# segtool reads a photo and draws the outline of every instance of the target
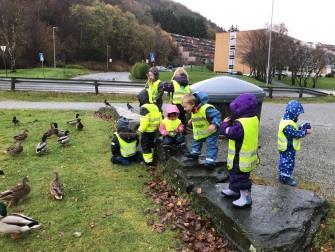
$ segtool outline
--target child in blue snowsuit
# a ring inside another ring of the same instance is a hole
[[[206,146],[207,150],[205,162],[205,167],[210,169],[214,167],[216,163],[217,156],[218,150],[217,143],[219,135],[218,129],[219,129],[221,121],[221,115],[220,111],[216,109],[213,105],[208,104],[208,95],[203,92],[198,91],[191,94],[186,94],[182,99],[182,105],[186,113],[191,114],[191,118],[188,124],[192,124],[193,132],[192,147],[191,152],[184,155],[186,157],[192,159],[198,159],[199,155],[200,155],[203,143],[206,142]]]
[[[292,175],[295,165],[295,159],[296,151],[300,150],[301,142],[301,138],[305,137],[307,134],[311,134],[312,130],[310,124],[306,123],[300,126],[297,125],[298,118],[300,114],[304,113],[304,110],[302,106],[299,102],[295,100],[291,100],[287,105],[283,118],[280,122],[278,132],[278,140],[279,162],[279,181],[284,184],[287,184],[292,186],[296,186],[298,182]]]

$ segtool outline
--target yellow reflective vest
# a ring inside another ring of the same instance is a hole
[[[177,118],[178,119],[172,120],[171,120],[167,118],[166,118],[161,122],[164,124],[166,131],[168,131],[170,135],[175,135],[177,132],[177,130],[180,124],[181,124],[181,120]]]
[[[174,89],[173,95],[171,101],[174,104],[181,104],[183,96],[190,93],[190,87],[191,86],[187,85],[184,87],[180,85],[177,81],[173,80],[172,81]]]
[[[141,116],[140,119],[140,126],[138,130],[141,132],[154,132],[158,129],[160,124],[162,120],[162,115],[158,108],[155,104],[145,104],[140,107],[143,107],[147,109],[149,113],[148,112],[145,116]]]
[[[159,85],[161,81],[160,80],[156,80],[156,81],[152,83],[153,82],[148,82],[148,88],[147,86],[149,97],[149,103],[154,103],[156,99],[156,98],[158,95],[158,91]]]
[[[237,119],[241,124],[243,128],[244,134],[243,140],[239,154],[239,163],[240,171],[245,172],[250,172],[255,169],[259,161],[257,154],[258,145],[259,125],[259,120],[257,116],[253,116],[255,117]],[[235,147],[236,141],[231,139],[229,139],[228,155],[227,160],[227,167],[229,171],[233,168],[233,163],[236,153]]]
[[[117,138],[119,142],[120,148],[120,152],[122,157],[129,157],[134,155],[135,154],[137,150],[137,145],[136,147],[137,140],[135,140],[131,142],[127,142],[122,139],[117,132],[115,133],[114,133]]]
[[[288,141],[283,131],[288,125],[290,125],[294,127],[297,131],[299,129],[298,125],[292,120],[286,120],[282,119],[280,122],[278,132],[278,150],[281,151],[286,151],[287,149]],[[293,138],[293,142],[292,143],[294,150],[300,150],[301,148],[301,139],[299,138]]]
[[[204,104],[206,105],[202,105],[197,112],[191,114],[192,123],[193,131],[193,138],[196,140],[206,138],[216,132],[216,130],[212,132],[208,132],[208,127],[210,124],[207,119],[206,116],[206,109],[210,107],[213,107],[214,109],[214,106],[209,104]]]

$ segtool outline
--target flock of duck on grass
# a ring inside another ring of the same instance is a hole
[[[21,234],[33,229],[38,228],[41,224],[37,221],[24,215],[15,213],[13,214],[7,214],[7,210],[11,205],[21,203],[30,192],[30,187],[28,183],[29,181],[27,177],[24,177],[21,183],[0,193],[0,199],[7,204],[0,202],[0,233],[9,234],[13,240],[20,239]],[[67,130],[63,131],[59,129],[57,123],[51,123],[50,127],[43,135],[41,140],[36,147],[36,154],[40,155],[47,152],[47,138],[56,135],[58,138],[58,143],[63,146],[68,144],[70,142],[69,131]],[[54,175],[49,185],[49,189],[50,193],[55,200],[62,200],[64,193],[64,187],[60,181],[58,173],[54,171]],[[23,150],[22,142],[28,137],[28,130],[24,129],[21,133],[13,137],[16,142],[14,145],[7,148],[6,153],[12,156],[19,155]],[[77,113],[74,119],[67,121],[67,124],[75,126],[77,130],[82,130],[84,127]],[[14,115],[12,122],[16,127],[20,124],[19,120]]]

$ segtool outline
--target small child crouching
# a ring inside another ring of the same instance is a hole
[[[176,146],[176,149],[180,152],[178,153],[183,153],[186,147],[185,140],[185,138],[183,134],[184,130],[184,126],[181,121],[182,120],[178,119],[179,114],[179,110],[177,106],[175,105],[169,104],[166,108],[166,117],[162,122],[159,129],[160,133],[163,137],[163,141],[162,143],[165,156],[167,160],[170,155],[170,153],[173,148],[173,146]]]
[[[256,115],[257,111],[257,100],[255,96],[251,94],[246,93],[239,96],[230,103],[230,109],[232,113],[232,117],[225,118],[220,127],[220,133],[228,138],[229,142],[227,162],[227,167],[230,173],[229,176],[229,187],[222,190],[222,194],[229,197],[238,197],[240,198],[232,202],[233,206],[241,208],[252,205],[251,192],[252,183],[250,179],[250,172],[255,169],[259,161],[257,153],[258,145],[259,124],[259,120]]]
[[[129,165],[133,162],[141,162],[141,152],[137,151],[137,147],[139,143],[139,138],[137,133],[132,132],[129,126],[129,120],[123,117],[120,117],[117,122],[116,125],[117,130],[114,134],[111,145],[112,156],[111,161],[115,164],[125,165]]]

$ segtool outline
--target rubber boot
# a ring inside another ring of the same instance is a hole
[[[240,197],[239,199],[232,202],[233,206],[238,208],[242,208],[251,206],[252,205],[251,192],[248,190],[240,190]]]
[[[223,189],[221,192],[224,196],[229,197],[238,197],[239,195],[238,193],[234,191],[229,188],[225,188],[227,189]]]

